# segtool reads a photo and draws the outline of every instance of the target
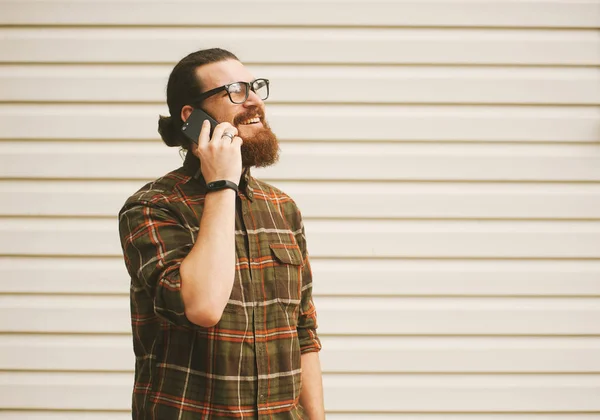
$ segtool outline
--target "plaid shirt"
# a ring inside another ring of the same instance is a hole
[[[131,319],[136,360],[132,407],[134,419],[180,420],[191,419],[305,419],[299,400],[301,388],[301,354],[321,350],[312,295],[312,280],[301,216],[293,200],[279,190],[244,173],[236,203],[235,237],[236,269],[232,292],[220,322],[212,328],[199,327],[186,319],[181,293],[180,264],[192,248],[198,232],[207,187],[200,173],[198,160],[190,152],[182,167],[146,185],[128,199],[119,213],[120,237],[127,269],[131,277]]]

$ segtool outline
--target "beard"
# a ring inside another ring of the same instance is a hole
[[[250,137],[243,138],[243,142],[241,149],[242,163],[243,167],[267,167],[274,164],[278,161],[280,152],[279,143],[277,138],[266,121],[262,112],[258,112],[262,124],[262,128]],[[234,119],[234,126],[238,127],[241,123],[250,117],[257,114],[257,110],[252,110],[239,116]]]

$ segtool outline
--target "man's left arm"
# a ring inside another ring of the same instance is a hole
[[[307,414],[309,420],[321,420],[325,419],[324,403],[321,366],[320,365],[319,352],[322,347],[320,340],[317,334],[317,315],[312,294],[312,273],[307,251],[304,227],[301,223],[301,233],[296,237],[304,258],[302,273],[302,292],[297,330],[300,344],[302,376],[302,389],[299,402]]]
[[[325,419],[324,403],[323,394],[322,375],[319,357],[319,352],[308,352],[301,355],[302,379],[303,386],[300,397],[300,403],[307,414],[309,420],[321,420]]]

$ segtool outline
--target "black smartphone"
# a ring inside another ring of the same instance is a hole
[[[192,141],[197,144],[202,126],[205,120],[209,120],[210,124],[210,135],[212,138],[212,133],[218,122],[208,114],[201,109],[195,108],[184,123],[181,129],[184,134]]]

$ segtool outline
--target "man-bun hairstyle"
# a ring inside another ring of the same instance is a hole
[[[159,116],[158,125],[158,131],[165,144],[170,147],[181,147],[185,149],[189,149],[190,141],[181,131],[183,123],[181,119],[181,109],[186,105],[192,105],[194,99],[203,92],[203,88],[200,84],[195,70],[200,66],[211,63],[233,59],[239,61],[237,57],[232,53],[223,49],[217,48],[211,48],[194,52],[183,58],[173,69],[169,77],[167,85],[167,103],[169,110],[170,116]]]

